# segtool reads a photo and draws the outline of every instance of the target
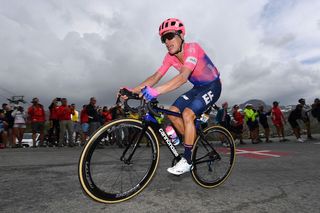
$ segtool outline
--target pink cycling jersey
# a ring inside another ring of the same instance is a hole
[[[185,43],[183,49],[184,53],[184,57],[183,59],[184,63],[182,64],[176,56],[171,56],[168,52],[164,59],[161,67],[157,70],[163,77],[168,70],[172,66],[181,72],[181,68],[184,66],[193,71],[189,77],[189,81],[196,86],[206,85],[215,80],[219,78],[219,73],[218,71],[210,59],[203,50],[198,43]]]

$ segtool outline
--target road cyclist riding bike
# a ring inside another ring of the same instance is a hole
[[[193,145],[196,138],[196,131],[194,122],[195,118],[203,113],[208,107],[216,102],[220,96],[221,90],[221,84],[218,71],[210,59],[198,43],[185,43],[184,38],[186,32],[184,24],[178,19],[174,18],[169,18],[162,23],[159,28],[159,34],[168,51],[164,59],[161,67],[151,76],[138,86],[131,91],[137,93],[142,92],[146,100],[152,100],[160,95],[168,93],[178,88],[184,84],[189,80],[194,86],[191,90],[180,96],[173,104],[170,108],[171,111],[182,113],[182,118],[171,116],[169,118],[178,132],[184,136],[184,143],[185,149],[183,158],[173,167],[167,169],[167,171],[175,175],[180,175],[191,170],[191,154]],[[171,66],[178,70],[179,74],[169,81],[159,86],[154,87],[166,73]]]
[[[120,202],[131,198],[143,190],[153,177],[159,161],[159,136],[163,139],[174,157],[171,167],[166,170],[170,173],[176,175],[180,175],[191,171],[194,180],[200,185],[207,188],[213,188],[224,182],[230,174],[235,161],[235,148],[232,136],[225,128],[217,126],[210,126],[204,129],[199,124],[201,115],[217,101],[221,92],[221,85],[218,71],[198,43],[184,43],[185,29],[184,24],[177,18],[169,18],[162,23],[159,28],[159,34],[168,51],[160,68],[152,75],[136,87],[132,89],[125,88],[120,90],[120,95],[124,101],[126,108],[142,115],[142,120],[128,119],[121,119],[115,120],[105,125],[95,132],[86,145],[80,157],[78,173],[81,185],[87,195],[99,202],[110,203]],[[159,108],[156,98],[160,95],[168,93],[185,84],[188,80],[194,85],[192,89],[180,96],[168,110]],[[180,155],[161,126],[163,115],[167,115],[177,131],[183,136],[184,154]],[[175,67],[180,73],[173,78],[160,86],[155,87],[171,66]],[[140,100],[140,105],[135,108],[130,107],[128,103],[131,99]],[[101,145],[105,145],[105,149],[98,149]],[[120,132],[115,137],[113,132]]]

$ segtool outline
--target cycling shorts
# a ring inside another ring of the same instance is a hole
[[[189,108],[190,109],[198,116],[202,114],[209,106],[213,104],[219,99],[221,92],[221,84],[220,79],[217,79],[212,82],[206,85],[200,86],[195,86],[190,90],[179,97],[173,104],[173,106],[177,107],[181,113],[183,112],[185,108]]]

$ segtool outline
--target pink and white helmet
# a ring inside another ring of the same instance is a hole
[[[159,28],[159,35],[162,36],[165,32],[170,31],[179,31],[179,29],[182,33],[182,35],[185,35],[185,29],[184,25],[179,19],[175,18],[169,18],[162,23]]]

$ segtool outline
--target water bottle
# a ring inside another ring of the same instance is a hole
[[[167,134],[171,140],[171,142],[174,143],[172,144],[176,146],[180,144],[180,140],[178,136],[173,127],[169,125],[170,126],[167,126],[165,130]]]
[[[204,113],[203,113],[200,118],[200,121],[203,123],[207,123],[209,119],[209,115]]]

